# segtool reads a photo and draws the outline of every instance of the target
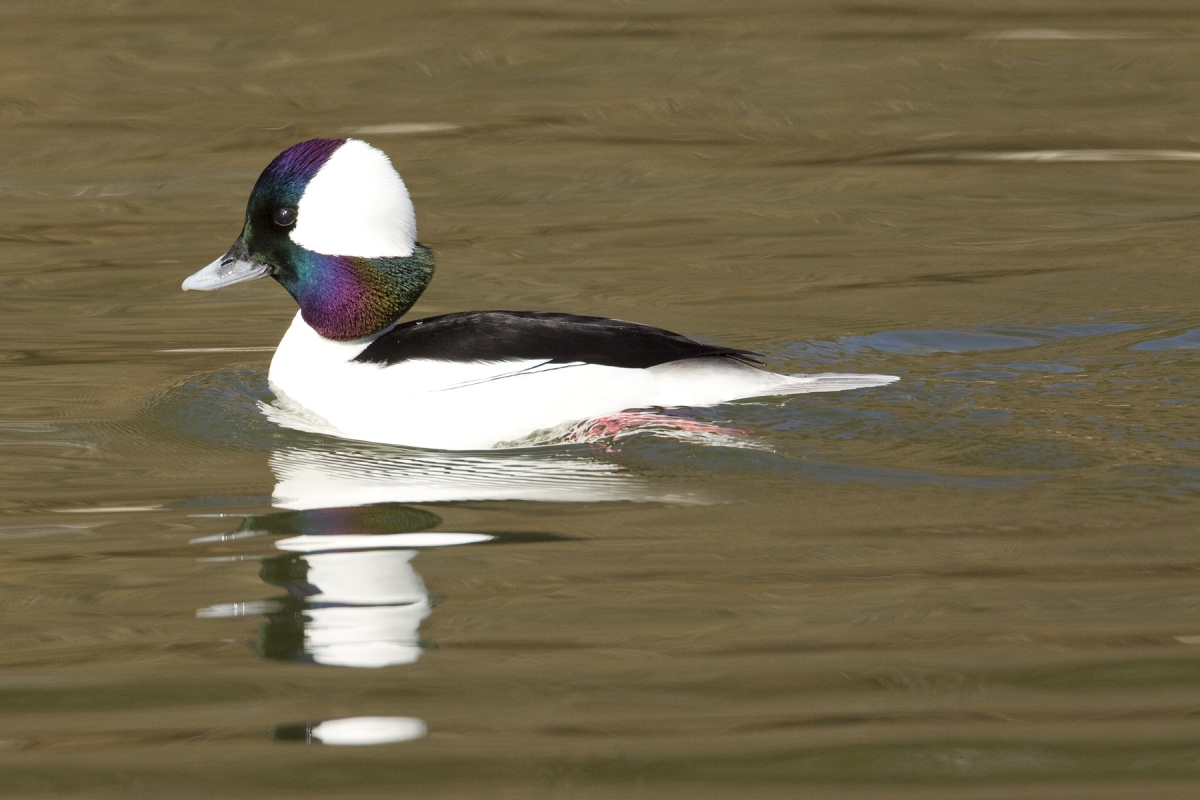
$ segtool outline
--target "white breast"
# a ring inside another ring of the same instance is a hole
[[[283,425],[353,439],[434,449],[459,450],[489,449],[522,440],[534,432],[637,408],[713,405],[742,398],[858,388],[893,382],[892,376],[832,374],[803,376],[779,375],[726,359],[697,359],[674,362],[645,369],[630,369],[589,364],[548,364],[542,361],[460,362],[413,360],[390,366],[356,363],[352,361],[372,340],[340,344],[321,337],[297,315],[273,358],[268,378],[280,404],[268,414]]]

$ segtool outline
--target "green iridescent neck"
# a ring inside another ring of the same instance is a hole
[[[280,270],[274,277],[296,298],[306,323],[325,338],[341,341],[350,341],[373,335],[393,324],[411,308],[431,281],[434,271],[433,252],[428,248],[417,243],[411,256],[373,258],[325,255],[297,247],[288,260],[290,269]]]

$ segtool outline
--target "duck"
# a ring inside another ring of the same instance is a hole
[[[670,331],[630,321],[555,312],[494,310],[458,312],[402,321],[434,277],[434,254],[417,240],[415,210],[406,186],[385,152],[354,138],[316,138],[288,147],[268,164],[250,191],[242,230],[227,252],[183,281],[183,290],[210,291],[252,280],[273,277],[300,307],[273,355],[267,377],[276,402],[265,410],[279,424],[347,439],[432,450],[487,450],[555,440],[552,434],[591,420],[609,419],[633,410],[708,407],[737,400],[881,386],[899,379],[893,375],[831,374],[792,375],[769,372],[756,352],[696,340]]]

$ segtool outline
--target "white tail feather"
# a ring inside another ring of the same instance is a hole
[[[774,391],[779,394],[798,394],[816,392],[831,392],[882,386],[898,381],[898,376],[874,374],[826,373],[803,375],[775,375],[780,381]]]
[[[648,404],[666,406],[706,406],[734,400],[817,392],[830,392],[880,386],[900,380],[896,376],[869,374],[828,373],[805,375],[778,374],[750,365],[725,359],[689,359],[656,366],[645,371],[658,377],[658,398]]]

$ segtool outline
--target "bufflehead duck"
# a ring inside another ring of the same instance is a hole
[[[269,276],[280,282],[301,307],[273,356],[268,378],[279,404],[267,412],[289,427],[320,431],[345,438],[434,449],[473,450],[529,443],[531,435],[637,408],[708,406],[739,399],[878,386],[897,380],[894,376],[841,374],[781,375],[758,368],[758,355],[747,350],[705,344],[666,330],[625,321],[560,313],[517,311],[473,311],[399,322],[431,280],[434,270],[432,251],[417,242],[414,208],[404,184],[384,152],[355,139],[312,139],[287,148],[266,167],[251,192],[242,233],[224,255],[184,281],[183,290],[209,290]]]

